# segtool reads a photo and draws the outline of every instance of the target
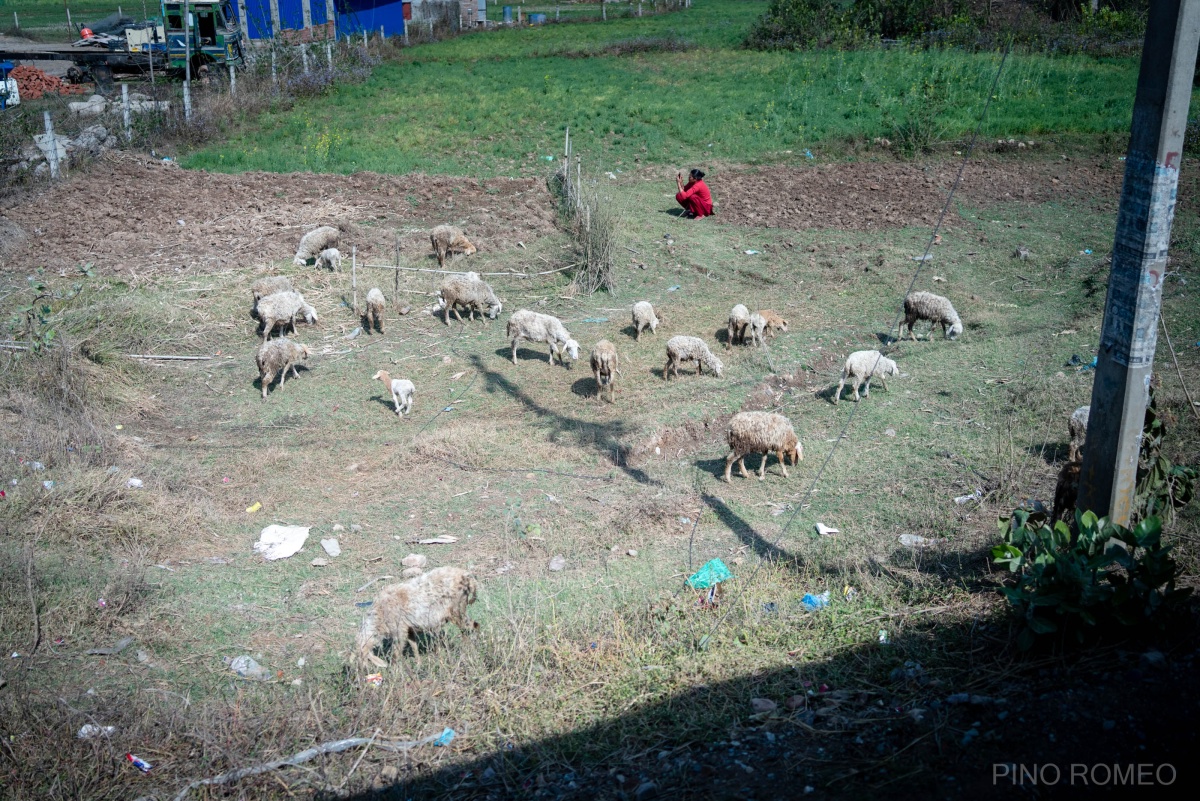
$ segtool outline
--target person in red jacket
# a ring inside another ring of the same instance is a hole
[[[692,219],[702,218],[713,214],[713,204],[710,190],[703,180],[705,173],[698,169],[691,169],[687,184],[683,183],[682,174],[677,173],[677,183],[678,191],[675,197],[677,201],[685,210],[683,216]]]

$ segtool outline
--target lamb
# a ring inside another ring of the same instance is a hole
[[[761,310],[757,313],[766,321],[765,330],[773,336],[775,331],[789,332],[789,322],[773,310],[768,309],[766,310]]]
[[[295,291],[287,291],[266,296],[260,299],[257,307],[263,327],[262,336],[264,341],[268,339],[271,333],[276,327],[289,324],[294,334],[297,315],[301,315],[309,325],[318,323],[318,317],[314,308],[306,302],[301,294]]]
[[[763,316],[757,313],[753,313],[749,317],[747,328],[751,335],[752,344],[757,347],[765,344],[765,333],[767,322]]]
[[[370,334],[377,325],[380,334],[384,334],[384,327],[383,323],[386,304],[386,298],[378,287],[370,289],[366,297],[366,311],[365,318],[367,323],[365,330]]]
[[[431,229],[430,236],[431,245],[436,255],[440,267],[444,266],[447,255],[458,253],[469,255],[476,253],[477,249],[466,237],[462,231],[456,227],[443,224]]]
[[[1085,444],[1090,413],[1090,405],[1078,407],[1068,420],[1068,427],[1070,438],[1070,442],[1068,454],[1068,461],[1082,461],[1082,450]]]
[[[920,291],[909,294],[904,301],[905,319],[901,326],[901,337],[905,326],[909,329],[910,336],[916,341],[913,325],[918,320],[931,321],[930,338],[933,328],[940,324],[947,339],[954,340],[962,333],[963,327],[960,317],[947,298],[928,292]]]
[[[400,654],[410,645],[415,656],[419,655],[416,637],[417,633],[438,631],[448,622],[454,623],[465,637],[479,625],[469,617],[467,606],[477,601],[478,583],[466,570],[454,567],[439,567],[401,583],[388,585],[381,589],[363,620],[356,640],[356,659],[363,668],[369,662],[381,667],[387,664],[373,653],[375,649],[389,639],[393,644],[402,640]]]
[[[305,266],[308,259],[317,259],[323,251],[337,247],[340,236],[340,229],[330,226],[321,226],[305,234],[300,241],[298,249],[294,257],[294,265],[299,266]]]
[[[397,415],[401,417],[411,411],[415,386],[412,381],[406,379],[392,378],[386,370],[378,370],[371,380],[381,380],[391,393]]]
[[[678,369],[681,362],[695,361],[697,365],[697,375],[702,374],[706,366],[718,379],[722,376],[723,364],[709,349],[702,339],[692,336],[678,335],[670,338],[666,343],[667,359],[663,372],[664,380],[669,379],[672,373],[678,377]]]
[[[834,404],[838,403],[843,388],[848,378],[852,379],[855,403],[859,401],[859,388],[865,378],[866,386],[862,397],[869,397],[870,382],[874,378],[878,378],[883,388],[887,389],[885,377],[899,375],[899,369],[894,361],[884,356],[877,350],[855,351],[846,360],[838,386],[834,396]]]
[[[615,347],[608,339],[603,339],[595,345],[590,357],[590,363],[597,386],[597,396],[599,397],[604,387],[608,387],[609,403],[613,402],[613,397],[616,377],[619,373],[619,358]]]
[[[512,342],[512,362],[516,364],[516,352],[518,343],[522,338],[534,342],[544,342],[550,345],[549,363],[553,364],[556,354],[561,364],[565,364],[562,353],[566,352],[573,360],[579,359],[579,345],[570,335],[559,319],[553,316],[522,309],[512,314],[507,326],[507,336]]]
[[[640,340],[640,336],[643,330],[647,328],[655,334],[657,326],[663,322],[650,302],[640,301],[633,305],[632,312],[632,319],[635,330],[635,339]]]
[[[439,305],[444,309],[444,323],[448,325],[451,311],[461,323],[461,317],[455,307],[461,306],[468,311],[469,318],[473,319],[475,312],[486,313],[490,319],[495,319],[502,309],[502,304],[488,284],[480,279],[477,273],[469,273],[451,275],[444,279],[439,290]]]
[[[307,359],[312,353],[307,345],[295,343],[284,336],[275,340],[265,341],[259,346],[256,356],[256,361],[260,375],[262,398],[266,400],[268,387],[272,382],[277,374],[280,378],[279,389],[283,388],[288,370],[297,378],[296,363]]]
[[[746,306],[742,304],[737,304],[732,309],[728,318],[727,329],[727,348],[739,342],[744,343],[745,333],[749,323],[750,314]]]
[[[342,256],[340,252],[337,248],[329,248],[321,250],[316,259],[316,267],[323,269],[329,269],[334,272],[340,271],[340,267],[342,260]]]
[[[736,413],[731,419],[728,440],[731,451],[726,458],[725,481],[731,483],[731,469],[734,462],[738,463],[742,477],[748,477],[744,462],[745,456],[751,453],[762,453],[762,459],[758,473],[759,481],[764,480],[765,469],[770,453],[776,454],[785,478],[788,477],[785,458],[790,457],[794,466],[803,458],[803,449],[790,421],[784,415],[762,411]]]

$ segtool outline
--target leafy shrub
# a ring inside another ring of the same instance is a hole
[[[781,49],[824,46],[832,43],[837,37],[843,23],[844,11],[847,4],[844,0],[772,0],[765,15],[755,26],[748,37],[747,44],[754,49]]]
[[[1161,544],[1162,522],[1158,516],[1147,517],[1131,531],[1091,512],[1077,513],[1078,534],[1074,539],[1065,521],[1050,526],[1044,514],[1019,510],[999,520],[1003,542],[992,549],[993,562],[1008,569],[1016,576],[1013,584],[1000,590],[1026,622],[1016,642],[1022,650],[1032,648],[1039,635],[1073,636],[1081,643],[1089,631],[1100,632],[1109,628],[1161,624],[1166,611],[1178,606],[1191,592],[1191,588],[1176,589],[1175,582],[1180,570],[1170,555],[1171,547]]]
[[[1197,472],[1193,467],[1175,464],[1162,453],[1167,428],[1158,413],[1152,391],[1145,415],[1139,457],[1132,517],[1133,521],[1154,516],[1160,516],[1167,520],[1173,518],[1175,511],[1189,503],[1195,495]]]

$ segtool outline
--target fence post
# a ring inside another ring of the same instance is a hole
[[[365,27],[362,32],[363,44],[365,50],[368,45],[368,35]]]
[[[18,31],[20,30],[20,26],[19,19],[18,15],[16,11],[13,12],[15,29]]]
[[[72,21],[70,12],[69,7],[66,7],[66,14],[68,26],[68,29],[72,31],[74,30],[73,22]]]
[[[602,1],[601,5],[602,7],[602,18],[605,22],[607,20],[606,11],[606,7],[607,3],[603,0]]]
[[[122,111],[125,137],[127,141],[131,141],[132,137],[131,118],[131,112],[129,103],[128,84],[122,82],[121,90]]]
[[[273,85],[277,88],[278,87],[277,64],[276,50],[273,42],[272,41],[271,50],[271,76]]]
[[[326,41],[325,48],[329,70],[333,73],[334,67],[334,63],[333,56],[332,47],[329,41]]]
[[[641,0],[639,0],[638,7],[638,16],[639,18],[643,16],[643,8]]]
[[[555,12],[555,18],[556,22],[559,21],[560,17],[560,7],[556,5]]]
[[[356,265],[356,246],[352,246],[352,280],[353,308],[355,316],[357,319],[359,315],[357,303]]]
[[[300,49],[302,60],[303,73],[307,74],[310,72],[308,56],[307,49],[304,45],[300,45]]]
[[[51,119],[50,112],[45,109],[43,116],[45,129],[49,142],[49,148],[47,154],[47,159],[49,166],[51,178],[57,180],[60,176],[60,168],[58,157],[57,144]]]
[[[393,295],[393,306],[398,309],[400,308],[399,296],[400,294],[400,256],[401,249],[400,236],[399,231],[395,233],[395,265]]]
[[[386,37],[384,25],[380,25],[380,36],[381,42],[385,41]]]
[[[231,96],[236,97],[236,71],[234,65],[229,63],[228,68],[230,84],[230,92]]]

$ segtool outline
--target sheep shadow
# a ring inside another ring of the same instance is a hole
[[[1028,455],[1042,459],[1047,465],[1057,466],[1067,461],[1070,447],[1070,442],[1047,442],[1040,446],[1032,445],[1025,446],[1025,450]]]
[[[631,324],[621,329],[621,333],[636,341],[637,341],[637,330],[635,325]]]
[[[387,410],[393,417],[397,417],[393,400],[390,394],[384,394],[380,393],[371,397],[370,400],[377,403],[387,409]]]
[[[696,460],[693,464],[699,471],[710,474],[715,478],[723,481],[725,462],[725,457],[717,457],[719,458],[701,459]]]
[[[577,396],[586,399],[592,399],[596,398],[601,389],[594,377],[585,377],[577,380],[572,384],[571,389],[572,393]],[[607,390],[605,390],[605,396],[607,396]]]
[[[268,396],[273,395],[282,388],[281,377],[277,374],[267,388]],[[310,371],[309,365],[298,363],[294,366],[302,375]],[[262,389],[262,377],[260,376],[252,381],[252,386],[261,393]],[[288,370],[289,381],[297,381],[299,376],[291,374],[291,366]]]
[[[549,345],[546,351],[538,351],[531,348],[523,347],[519,346],[517,350],[517,358],[521,361],[538,361],[549,363],[550,357]],[[499,348],[495,351],[496,355],[501,357],[505,362],[512,363],[512,350],[511,345]],[[568,355],[566,361],[567,369],[570,369],[574,362]],[[558,366],[556,357],[554,365]]]

